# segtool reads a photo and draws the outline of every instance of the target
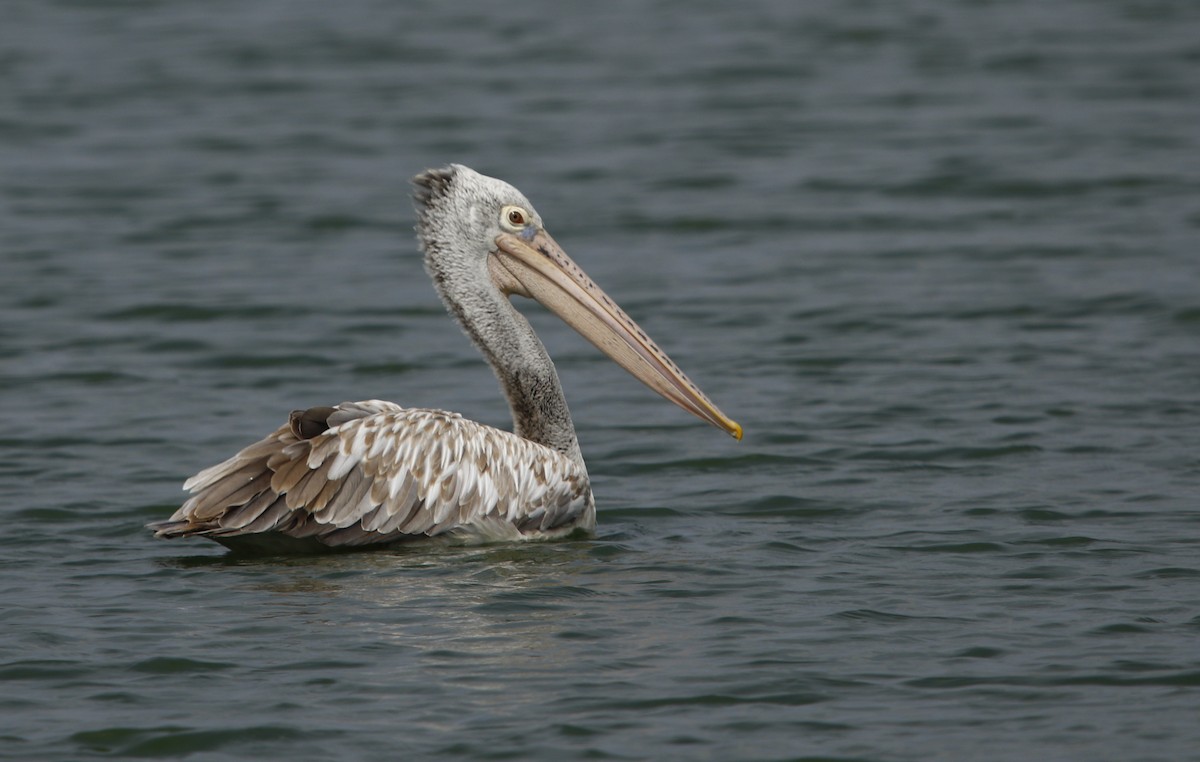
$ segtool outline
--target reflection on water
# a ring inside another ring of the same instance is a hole
[[[294,619],[299,626],[325,625],[337,631],[324,637],[388,641],[441,661],[470,660],[477,670],[494,665],[558,668],[571,653],[559,636],[572,625],[572,599],[596,594],[586,586],[595,569],[594,546],[587,541],[542,545],[471,547],[436,546],[299,558],[241,559],[231,556],[177,559],[163,564],[192,569],[206,569],[219,576],[231,591],[256,592],[257,603],[248,613],[248,619]]]

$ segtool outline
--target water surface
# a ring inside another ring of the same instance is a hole
[[[1200,132],[1200,9],[1191,2],[839,2],[511,4],[44,2],[8,2],[0,51],[0,392],[5,420],[0,461],[0,755],[25,760],[120,758],[489,759],[1183,760],[1200,758],[1200,513]],[[509,419],[494,379],[436,302],[412,240],[407,177],[453,160],[512,181],[530,196],[563,246],[746,431],[739,444],[658,399],[537,308],[528,310],[558,363],[596,488],[600,525],[595,539],[541,545],[414,549],[323,558],[238,560],[211,543],[159,543],[140,527],[173,511],[183,479],[277,426],[292,408],[371,398],[452,409],[499,426]]]

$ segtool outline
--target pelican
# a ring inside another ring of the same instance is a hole
[[[723,414],[633,320],[568,257],[543,226],[542,219],[524,195],[508,183],[454,164],[424,172],[413,178],[418,237],[427,270],[442,301],[494,370],[511,408],[513,432],[502,431],[441,410],[405,408],[390,402],[370,400],[293,411],[285,425],[227,460],[196,474],[183,484],[191,497],[167,520],[146,525],[160,538],[205,537],[237,550],[291,552],[378,546],[433,536],[466,542],[547,539],[595,531],[595,505],[589,478],[555,367],[529,322],[513,307],[510,296],[536,299],[648,387],[680,407],[741,440],[741,426]]]

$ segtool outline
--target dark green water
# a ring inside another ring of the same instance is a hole
[[[0,59],[0,757],[17,760],[186,759],[1200,760],[1200,6],[1190,0],[698,3],[500,4],[353,2],[84,2],[16,0],[4,3]],[[559,241],[747,431],[739,444],[661,401],[544,313],[530,311],[559,365],[594,480],[601,526],[594,541],[362,554],[329,558],[236,560],[213,544],[156,542],[140,526],[175,509],[182,480],[278,425],[292,408],[376,397],[451,409],[497,425],[508,417],[494,379],[436,302],[414,247],[407,177],[454,160],[512,181],[531,197]]]

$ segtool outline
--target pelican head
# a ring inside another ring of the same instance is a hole
[[[499,294],[503,299],[515,295],[531,298],[541,303],[632,375],[671,402],[741,440],[742,427],[722,413],[629,316],[576,265],[546,231],[540,215],[522,193],[506,182],[480,174],[465,166],[454,164],[444,168],[426,171],[414,178],[418,217],[417,233],[424,249],[426,267],[445,303],[464,325],[489,313],[478,305]],[[517,348],[489,345],[480,337],[486,326],[471,334],[489,358]]]

